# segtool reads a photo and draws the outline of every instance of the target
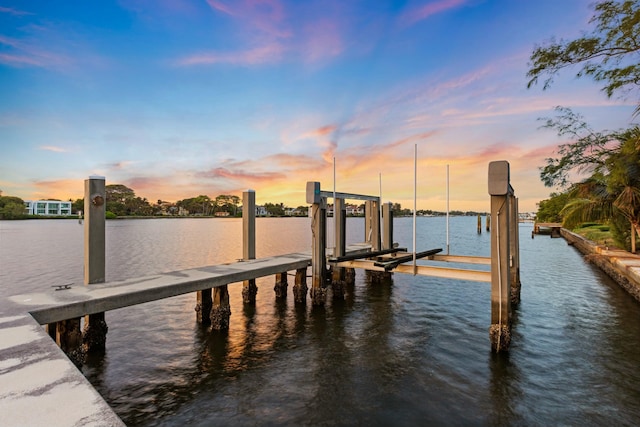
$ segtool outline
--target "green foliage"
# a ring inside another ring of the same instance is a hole
[[[110,211],[106,211],[105,216],[106,219],[116,219],[117,217],[118,216],[114,213]]]
[[[26,217],[25,212],[25,208],[24,201],[20,198],[12,196],[0,196],[0,219],[20,219]]]
[[[604,84],[603,90],[609,98],[615,93],[625,94],[632,90],[637,90],[640,79],[640,64],[638,64],[638,54],[640,50],[640,6],[638,0],[614,1],[606,0],[597,2],[594,7],[595,13],[589,22],[593,27],[590,33],[585,33],[582,37],[569,41],[564,40],[556,41],[552,39],[546,45],[536,47],[530,57],[529,70],[527,74],[529,78],[528,87],[538,83],[539,79],[545,75],[543,88],[547,89],[562,69],[578,66],[577,77],[591,77],[594,81]],[[640,111],[640,105],[635,112]]]
[[[269,213],[270,216],[284,216],[285,212],[284,210],[284,206],[282,203],[278,204],[269,203],[265,203],[264,206],[265,210]]]
[[[537,221],[542,222],[548,222],[561,223],[563,219],[561,213],[560,213],[565,206],[569,199],[569,196],[567,192],[561,193],[552,193],[549,199],[546,199],[539,202],[536,217]]]
[[[610,227],[610,233],[615,245],[620,248],[631,252],[631,228],[628,220],[621,215],[617,215],[609,221]]]
[[[118,216],[145,216],[152,215],[153,210],[146,198],[137,197],[132,189],[120,184],[113,184],[105,186],[106,196],[106,210],[112,212]]]

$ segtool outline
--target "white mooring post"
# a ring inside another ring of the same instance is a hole
[[[106,194],[105,177],[99,176],[91,176],[85,181],[84,198],[84,285],[104,283],[106,279],[106,267],[105,263],[106,243],[105,231],[106,227]],[[105,319],[105,312],[86,315],[82,338],[84,352],[100,353],[105,351],[106,337],[108,329]]]
[[[511,205],[513,204],[513,189],[510,184],[509,162],[505,161],[494,161],[489,164],[488,181],[488,191],[491,197],[491,265],[491,320],[490,335],[492,350],[496,352],[505,351],[509,349],[511,334],[511,271],[510,267],[511,261],[511,240],[513,231],[511,225],[514,209]]]

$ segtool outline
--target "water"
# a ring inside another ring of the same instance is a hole
[[[370,285],[359,270],[356,284],[343,303],[329,300],[325,308],[294,306],[290,284],[286,303],[274,300],[274,276],[258,280],[258,301],[254,308],[242,306],[240,285],[229,286],[232,312],[229,333],[210,332],[195,323],[194,294],[108,312],[107,355],[89,361],[82,371],[128,425],[192,426],[229,425],[365,425],[369,426],[462,425],[494,426],[531,425],[640,425],[640,351],[640,305],[603,274],[582,260],[582,256],[562,239],[530,238],[531,225],[521,225],[521,264],[522,302],[515,316],[510,354],[492,355],[488,335],[490,319],[490,284],[396,275],[392,286]],[[107,225],[107,277],[112,280],[231,261],[241,257],[241,221],[234,219],[162,219],[109,221]],[[0,221],[0,285],[4,296],[49,288],[53,284],[82,283],[82,228],[75,221]],[[257,257],[310,249],[309,219],[257,219]],[[489,234],[476,235],[476,217],[456,217],[451,220],[451,253],[489,256]],[[418,251],[445,246],[444,218],[418,218]],[[398,218],[394,222],[395,240],[411,249],[411,218]],[[348,219],[348,243],[363,240],[362,219]]]

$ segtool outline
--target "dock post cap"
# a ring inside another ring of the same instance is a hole
[[[88,179],[103,180],[107,179],[104,177],[106,176],[95,175],[90,175]]]
[[[499,161],[493,161],[489,163],[488,176],[488,193],[491,195],[504,195],[509,194],[510,186],[510,174],[509,163],[504,160]]]
[[[255,193],[255,190],[251,189],[247,189],[248,190],[244,190],[246,191],[244,192]]]
[[[321,202],[322,197],[321,195],[320,182],[308,181],[306,187],[306,202],[309,204],[317,204]]]

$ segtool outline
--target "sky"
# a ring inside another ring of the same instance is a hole
[[[255,189],[257,203],[282,203],[294,207],[305,204],[306,181],[319,181],[326,191],[337,192],[374,195],[412,209],[415,182],[418,209],[445,210],[448,164],[450,209],[488,211],[487,174],[489,161],[507,160],[520,211],[536,211],[536,204],[557,189],[543,187],[538,170],[564,140],[548,129],[541,129],[541,118],[554,117],[556,106],[571,107],[598,130],[614,130],[630,125],[635,104],[626,99],[609,99],[592,80],[574,78],[577,68],[562,73],[546,91],[540,85],[527,89],[527,66],[534,47],[553,39],[573,39],[591,29],[592,0],[452,0],[360,1],[330,0],[130,0],[114,1],[0,0],[0,188],[3,194],[29,199],[52,198],[67,200],[83,197],[84,180],[93,174],[106,177],[106,184],[124,184],[151,202],[180,200],[201,195],[235,194]],[[418,169],[414,178],[415,151]]]

